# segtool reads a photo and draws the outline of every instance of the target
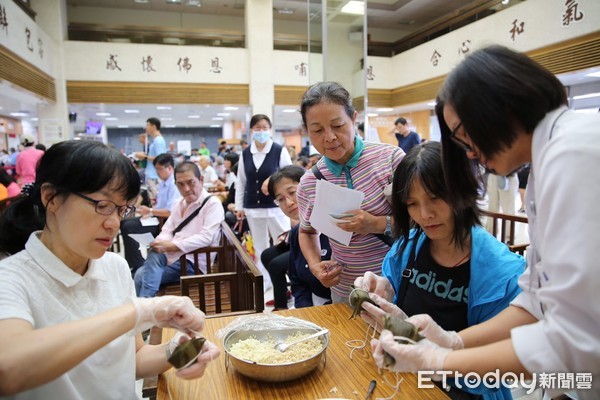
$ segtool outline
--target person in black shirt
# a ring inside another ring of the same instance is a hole
[[[480,226],[476,189],[460,207],[452,208],[447,200],[449,189],[445,184],[442,166],[441,145],[437,142],[427,142],[412,149],[395,170],[393,184],[392,213],[394,223],[394,235],[399,238],[392,247],[383,262],[381,277],[369,272],[354,281],[356,286],[372,292],[371,297],[381,308],[364,302],[362,316],[367,322],[380,327],[386,312],[404,318],[422,329],[427,329],[427,325],[439,325],[445,330],[454,331],[448,347],[461,346],[463,342],[457,332],[489,319],[507,307],[520,291],[517,282],[525,267],[525,259],[511,251]],[[454,388],[448,393],[453,399],[474,398],[511,398],[509,389],[503,386],[498,390],[488,389],[482,385],[466,392]]]

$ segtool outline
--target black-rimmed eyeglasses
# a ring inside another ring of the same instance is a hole
[[[460,139],[456,137],[456,134],[462,125],[462,120],[450,134],[449,136],[450,140],[463,150],[466,152],[473,152],[473,151],[472,147],[464,142]]]
[[[80,193],[73,192],[73,194],[90,202],[94,204],[96,213],[107,216],[111,215],[115,210],[118,210],[118,215],[122,218],[127,218],[133,215],[136,211],[136,207],[132,205],[118,205],[114,202],[110,200],[96,200]]]

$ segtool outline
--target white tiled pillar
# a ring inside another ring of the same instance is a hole
[[[253,107],[253,114],[265,114],[272,118],[272,113],[274,101],[274,77],[276,72],[273,66],[274,62],[273,57],[273,4],[272,0],[246,0],[245,22],[246,34],[246,47],[248,51],[248,65],[250,77],[249,82],[250,105]]]
[[[38,106],[38,121],[39,141],[47,146],[73,137],[73,129],[68,120],[68,108],[64,70],[63,43],[68,38],[67,25],[66,0],[31,0],[31,6],[36,12],[36,22],[41,29],[53,39],[55,47],[55,74],[56,102],[46,102]]]

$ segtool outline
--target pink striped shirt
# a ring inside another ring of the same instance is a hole
[[[361,209],[376,216],[391,215],[391,206],[385,199],[383,191],[386,185],[392,181],[393,173],[405,154],[400,148],[387,144],[365,142],[363,152],[359,158],[358,165],[350,170],[354,190],[359,190],[365,194]],[[361,276],[368,270],[380,276],[382,262],[390,247],[374,235],[354,233],[348,247],[330,239],[332,251],[332,258],[346,265],[346,268],[342,271],[340,284],[330,289],[340,296],[345,297],[349,295],[352,285],[356,277]],[[311,228],[310,219],[315,199],[316,189],[316,178],[310,170],[301,179],[297,192],[297,197],[300,214],[301,228]],[[320,171],[326,180],[332,183],[343,187],[347,187],[346,179],[343,173],[338,178],[327,169],[324,161],[318,163]]]

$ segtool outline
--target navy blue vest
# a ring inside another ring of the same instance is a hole
[[[246,185],[244,189],[244,195],[243,208],[273,208],[277,207],[274,202],[272,196],[266,196],[262,193],[261,188],[263,182],[279,169],[281,151],[283,146],[273,142],[271,149],[267,154],[265,159],[258,170],[254,163],[252,154],[249,146],[243,151],[244,169],[246,176]]]

